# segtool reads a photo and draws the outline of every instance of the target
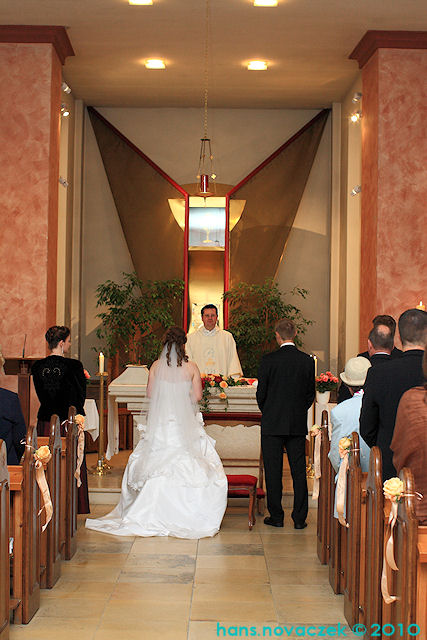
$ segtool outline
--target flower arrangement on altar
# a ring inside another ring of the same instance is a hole
[[[319,393],[323,393],[337,388],[338,382],[339,382],[338,377],[334,376],[330,371],[325,372],[327,373],[322,373],[316,377],[315,381],[316,385],[316,389]]]
[[[250,384],[246,379],[242,378],[236,380],[230,376],[226,376],[219,374],[207,374],[201,373],[202,389],[202,398],[200,402],[200,407],[202,412],[210,412],[209,404],[209,400],[212,395],[216,395],[217,397],[225,402],[227,409],[228,405],[228,399],[226,391],[227,387],[242,386],[247,386]]]
[[[84,375],[86,380],[86,384],[89,384],[91,377],[91,376],[87,369],[83,369]]]

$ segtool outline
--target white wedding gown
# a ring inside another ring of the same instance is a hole
[[[215,449],[215,441],[205,433],[202,418],[191,399],[191,373],[187,364],[177,367],[174,346],[171,353],[171,366],[167,365],[165,351],[163,351],[156,374],[146,429],[142,438],[130,456],[123,476],[120,501],[113,511],[100,519],[86,519],[86,528],[122,536],[172,536],[182,538],[201,538],[215,535],[220,527],[227,503],[227,480],[219,457]]]

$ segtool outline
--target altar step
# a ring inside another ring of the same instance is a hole
[[[90,504],[117,504],[121,493],[121,483],[123,474],[130,452],[131,451],[121,451],[109,461],[111,468],[110,474],[100,477],[90,473],[91,468],[96,465],[97,454],[93,453],[87,454],[86,459],[89,472],[88,479]],[[292,508],[293,504],[293,491],[289,490],[284,490],[282,503],[285,508]],[[317,508],[317,500],[313,501],[311,497],[313,480],[308,479],[309,497],[309,508]],[[284,470],[284,483],[285,487],[292,486],[289,470],[285,463]],[[240,501],[234,498],[231,506],[240,506]],[[242,499],[242,507],[248,502]]]

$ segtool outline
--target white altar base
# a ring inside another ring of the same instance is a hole
[[[108,435],[107,458],[112,460],[113,474],[100,478],[90,477],[90,502],[112,504],[118,502],[122,476],[130,451],[118,451],[119,434],[118,411],[118,403],[125,403],[134,418],[134,448],[138,442],[141,434],[137,427],[138,424],[145,424],[150,401],[146,395],[146,387],[148,379],[148,369],[144,366],[128,366],[125,371],[108,386],[108,418],[107,429]],[[214,414],[221,413],[226,420],[210,419],[209,414],[205,412],[206,430],[216,441],[216,448],[221,458],[231,460],[239,458],[258,459],[260,448],[260,432],[259,419],[253,419],[255,414],[260,414],[256,401],[256,387],[250,386],[227,387],[228,404],[214,395],[209,402],[210,412]],[[290,474],[285,455],[284,474],[284,506],[290,506],[293,498]],[[237,469],[225,464],[226,473],[258,473],[254,467]],[[320,423],[321,411],[326,408],[329,414],[334,404],[330,403],[326,406],[315,404],[315,422]],[[312,406],[307,413],[307,428],[310,429],[313,423],[314,414]],[[248,413],[248,420],[244,420],[243,416],[239,415],[239,420],[233,419],[235,413],[242,414]],[[317,507],[317,503],[310,500],[310,507]],[[308,480],[310,494],[313,480]],[[227,414],[230,414],[230,424],[227,424]]]

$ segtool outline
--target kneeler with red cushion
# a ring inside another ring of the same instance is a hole
[[[227,475],[228,487],[228,498],[249,498],[248,515],[248,520],[249,530],[251,530],[256,521],[255,514],[255,499],[262,500],[265,496],[265,491],[261,488],[257,488],[257,484],[258,480],[256,476],[250,475]]]

